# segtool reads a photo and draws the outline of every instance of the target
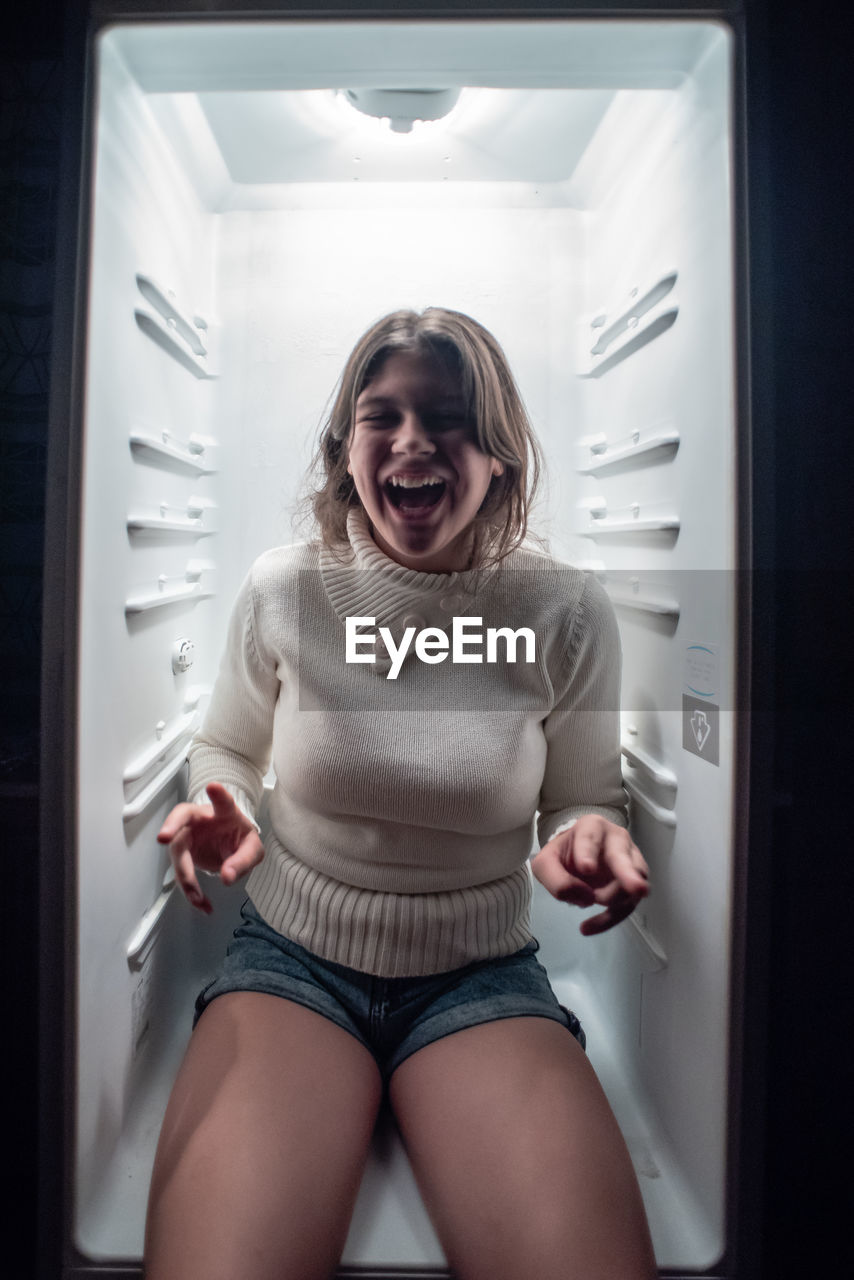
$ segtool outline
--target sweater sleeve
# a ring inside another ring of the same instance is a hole
[[[189,750],[189,798],[196,803],[207,802],[205,787],[212,781],[223,783],[245,814],[254,821],[263,792],[263,781],[271,756],[274,714],[279,688],[275,661],[259,641],[252,573],[250,572],[239,593],[231,614],[225,649],[204,721]]]
[[[620,745],[620,708],[621,648],[617,621],[609,598],[593,575],[588,575],[570,626],[565,655],[566,664],[561,684],[556,689],[556,703],[544,723],[547,751],[546,766],[539,800],[538,839],[542,847],[556,832],[584,814],[595,813],[625,828],[628,824],[626,794],[622,784]]]

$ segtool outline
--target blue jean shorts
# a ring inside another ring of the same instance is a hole
[[[542,965],[536,960],[537,942],[533,940],[514,954],[427,977],[380,978],[321,959],[268,926],[248,899],[241,909],[242,923],[236,928],[220,971],[203,989],[196,1000],[194,1026],[210,1002],[224,993],[250,991],[278,995],[318,1012],[352,1034],[374,1055],[385,1081],[407,1057],[429,1044],[459,1030],[487,1022],[518,1016],[538,1016],[555,1020],[567,1028],[584,1049],[586,1042],[582,1026],[573,1013],[559,1004]]]

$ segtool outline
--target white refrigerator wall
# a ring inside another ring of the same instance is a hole
[[[155,748],[160,721],[170,725],[183,716],[187,678],[173,676],[169,647],[182,628],[175,607],[127,614],[126,602],[169,576],[168,590],[185,576],[187,561],[202,554],[205,541],[128,531],[130,515],[186,514],[188,495],[204,496],[208,479],[179,466],[157,466],[153,456],[130,448],[133,433],[160,436],[168,428],[179,441],[206,430],[210,421],[213,385],[193,378],[138,330],[134,309],[145,304],[135,280],[142,265],[172,282],[201,309],[211,306],[213,228],[151,120],[139,90],[105,48],[100,77],[86,402],[80,643],[78,794],[78,1056],[75,1202],[81,1248],[97,1257],[113,1252],[122,1236],[121,1213],[113,1203],[117,1166],[126,1169],[136,1196],[143,1195],[143,1178],[134,1176],[138,1143],[133,1120],[154,1061],[147,1042],[174,1013],[164,1006],[146,1033],[160,965],[180,971],[189,967],[192,933],[174,929],[171,936],[182,954],[161,955],[155,947],[138,970],[130,968],[125,951],[145,912],[158,900],[168,860],[153,838],[176,793],[163,792],[136,817],[123,818],[124,806],[145,790],[163,768],[156,758],[125,785],[127,767]],[[193,629],[214,627],[214,606],[206,600],[194,606]],[[169,1001],[176,983],[162,982],[156,999]]]
[[[613,1038],[613,1058],[637,1071],[641,1096],[652,1101],[652,1129],[659,1126],[695,1209],[687,1214],[704,1231],[708,1263],[722,1237],[727,1067],[733,773],[735,494],[735,457],[731,203],[726,43],[713,40],[678,93],[618,94],[585,159],[595,206],[585,218],[586,318],[619,311],[635,286],[639,293],[675,269],[679,275],[660,307],[679,309],[672,328],[600,376],[582,379],[581,434],[605,453],[578,450],[584,466],[663,433],[678,435],[678,446],[649,451],[576,479],[576,501],[605,511],[595,536],[569,543],[568,558],[595,564],[615,599],[629,597],[633,605],[617,607],[623,647],[624,742],[673,774],[672,781],[655,782],[648,767],[623,766],[628,784],[652,806],[633,800],[631,816],[633,834],[651,865],[653,892],[633,918],[668,963],[646,954],[639,969],[629,956],[639,940],[637,929],[620,929],[593,942],[577,939],[567,954],[568,968],[594,992],[594,1011],[614,1010],[602,1032]],[[685,690],[707,696],[717,715],[718,764],[683,747]],[[716,686],[698,690],[687,673],[696,653],[713,663]],[[646,521],[674,526],[610,533],[607,526]],[[575,513],[575,529],[594,525],[584,509]],[[596,171],[596,159],[604,154],[612,162]]]
[[[636,922],[597,939],[580,939],[579,914],[536,892],[535,927],[555,987],[586,1023],[590,1054],[624,1128],[641,1180],[660,1265],[702,1270],[723,1250],[727,1103],[734,622],[731,595],[735,517],[728,74],[729,41],[715,26],[698,24],[689,43],[682,23],[680,63],[662,86],[618,90],[573,175],[566,182],[354,183],[349,172],[336,182],[282,184],[263,198],[230,185],[211,137],[189,155],[167,123],[196,110],[187,95],[147,93],[133,67],[131,30],[101,39],[88,346],[81,600],[78,861],[79,925],[75,1241],[92,1259],[139,1259],[150,1162],[171,1079],[188,1035],[193,996],[224,946],[240,895],[217,894],[214,920],[202,919],[162,886],[168,860],[154,842],[162,818],[181,793],[185,741],[214,678],[231,601],[253,558],[268,546],[294,539],[291,518],[320,420],[348,351],[370,321],[399,306],[447,305],[472,313],[496,334],[507,352],[546,455],[545,493],[533,521],[559,555],[596,567],[615,596],[634,596],[630,607],[618,606],[624,650],[625,741],[634,755],[632,829],[652,867],[654,892]],[[353,1265],[437,1265],[442,1257],[398,1145],[386,1132],[372,1157],[344,1258]],[[678,305],[676,323],[627,358],[589,376],[592,316],[622,314],[631,296],[676,270],[676,283],[639,324]],[[713,654],[720,757],[717,765],[683,748],[683,695],[694,643]],[[660,529],[609,532],[607,523],[659,518]],[[192,643],[192,667],[175,672],[172,652],[181,640]],[[647,452],[637,448],[665,430],[679,442]],[[186,340],[187,321],[208,354],[194,356]],[[644,79],[623,56],[628,85]]]
[[[370,323],[396,308],[441,305],[468,311],[493,330],[505,348],[538,432],[558,441],[580,406],[580,390],[567,361],[567,340],[582,300],[581,217],[575,210],[508,207],[500,187],[482,183],[479,207],[461,208],[443,201],[425,209],[424,195],[412,189],[407,207],[388,209],[379,192],[372,207],[347,208],[344,190],[341,209],[228,213],[220,218],[217,305],[223,328],[223,360],[229,370],[216,413],[222,432],[236,430],[248,451],[237,481],[245,518],[241,532],[244,567],[264,548],[294,539],[289,517],[302,484],[322,415],[351,348]]]

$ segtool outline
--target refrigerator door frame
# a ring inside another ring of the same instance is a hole
[[[763,158],[765,69],[762,54],[763,12],[748,3],[686,4],[678,0],[532,4],[514,6],[350,0],[304,5],[271,2],[209,4],[178,11],[165,0],[95,0],[67,7],[64,65],[65,93],[50,407],[44,589],[39,924],[41,968],[39,978],[40,1083],[38,1276],[79,1280],[86,1276],[108,1280],[141,1275],[138,1266],[95,1264],[76,1254],[71,1242],[73,1117],[66,1101],[74,1091],[75,998],[74,994],[76,795],[75,740],[81,469],[83,438],[83,395],[94,111],[92,67],[95,38],[104,27],[129,22],[200,22],[258,18],[288,20],[523,20],[527,22],[574,19],[653,21],[707,20],[722,23],[732,35],[733,199],[738,516],[737,543],[738,674],[737,787],[735,798],[733,973],[742,977],[732,990],[726,1252],[717,1266],[703,1274],[718,1280],[740,1280],[759,1275],[765,1054],[770,865],[773,638],[773,586],[770,573],[773,536],[773,425],[764,390],[770,385],[771,355],[766,317],[770,287],[767,225],[754,196],[767,184],[767,159]],[[399,1278],[448,1274],[440,1270],[401,1271]],[[380,1272],[340,1271],[367,1280]],[[753,456],[762,456],[763,467],[754,469]]]

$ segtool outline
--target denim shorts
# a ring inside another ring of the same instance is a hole
[[[567,1028],[584,1049],[586,1040],[580,1023],[573,1013],[560,1005],[551,988],[546,972],[535,956],[539,944],[533,940],[514,954],[427,977],[380,978],[321,959],[268,926],[248,899],[241,909],[242,922],[235,931],[222,967],[197,997],[194,1026],[209,1003],[219,995],[237,991],[252,991],[276,995],[294,1001],[330,1019],[359,1040],[373,1054],[386,1081],[405,1059],[430,1043],[462,1029],[491,1021],[520,1016],[538,1016],[555,1020]]]

